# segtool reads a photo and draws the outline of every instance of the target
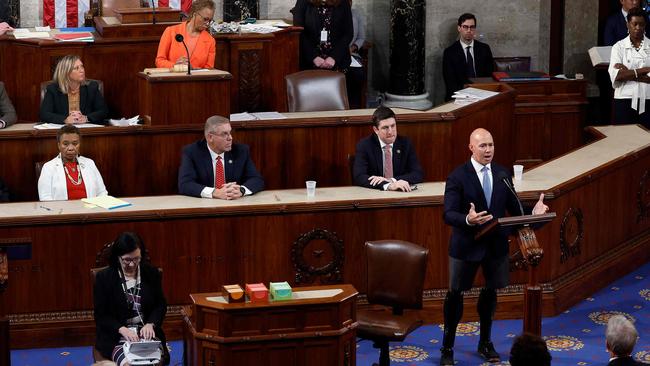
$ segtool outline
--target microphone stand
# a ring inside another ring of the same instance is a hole
[[[156,3],[155,5],[156,0],[151,0],[152,10],[152,24],[155,25],[156,23]]]
[[[510,183],[509,179],[506,177],[502,177],[502,180],[507,187],[514,196],[516,198],[520,211],[521,215],[523,216],[525,215],[522,204],[514,188]]]
[[[187,59],[187,67],[188,65],[187,75],[191,75],[191,71],[190,56],[188,48],[185,42],[184,43],[184,39],[183,35],[179,34],[176,34],[175,39],[177,42],[181,42],[183,44],[186,51]]]

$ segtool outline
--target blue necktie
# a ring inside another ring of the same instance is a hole
[[[491,202],[492,186],[489,176],[489,168],[485,165],[481,170],[483,173],[483,189],[485,196],[488,208],[489,208]]]

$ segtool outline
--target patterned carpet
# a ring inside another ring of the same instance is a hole
[[[632,273],[616,281],[559,316],[543,319],[543,335],[551,352],[554,366],[569,366],[606,365],[609,357],[605,349],[604,332],[607,319],[613,314],[622,314],[635,323],[640,337],[634,352],[635,359],[650,364],[650,262]],[[392,363],[398,365],[413,366],[438,364],[442,325],[426,325],[411,334],[403,344],[396,343],[391,348]],[[19,350],[12,351],[11,358],[12,366],[86,366],[92,363],[90,347],[72,347],[68,348]],[[459,324],[455,350],[457,365],[486,365],[476,352],[478,337],[478,323],[473,322]],[[513,339],[522,329],[522,320],[504,320],[495,322],[493,328],[493,342],[505,361],[494,365],[508,365],[507,356]],[[378,350],[373,348],[371,342],[359,341],[357,348],[357,365],[362,366],[370,365],[378,360]],[[182,342],[170,342],[172,365],[182,365]]]

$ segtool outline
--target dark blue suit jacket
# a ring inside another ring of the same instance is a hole
[[[460,41],[457,40],[443,51],[443,77],[445,82],[446,90],[445,100],[450,100],[452,95],[456,91],[461,90],[465,84],[469,83],[466,64],[465,50],[461,46]],[[473,54],[476,77],[491,77],[494,70],[494,65],[492,53],[490,48],[487,44],[474,40],[474,47]]]
[[[40,107],[40,118],[42,122],[62,124],[69,114],[69,107],[68,96],[61,91],[57,83],[53,82],[47,86],[45,95]],[[94,81],[90,81],[87,85],[80,86],[80,112],[87,116],[89,123],[103,124],[108,115],[108,108],[100,91],[98,83]]]
[[[605,46],[613,46],[617,42],[623,39],[628,36],[627,21],[623,15],[620,9],[618,11],[610,15],[607,19],[605,25],[603,37],[603,41]],[[646,26],[646,36],[650,36],[650,27]],[[647,18],[645,22],[648,22]]]
[[[383,176],[383,152],[377,135],[373,133],[369,136],[359,141],[356,147],[356,152],[353,169],[353,180],[356,185],[369,188],[383,189],[383,183],[373,187],[369,183],[368,178],[371,176]],[[409,139],[398,135],[393,145],[393,152],[392,156],[393,166],[393,175],[396,180],[405,180],[411,184],[422,183],[424,174],[413,147]]]
[[[206,140],[202,139],[183,148],[182,158],[178,178],[179,193],[190,196],[201,197],[201,191],[206,187],[214,187],[214,173],[210,153],[208,149]],[[225,152],[224,157],[224,165],[226,182],[235,182],[248,188],[252,193],[256,193],[264,189],[264,181],[251,159],[248,146],[244,144],[233,143],[231,151]]]
[[[619,357],[608,363],[608,366],[641,366],[642,364],[634,360],[631,356],[626,356],[628,357]]]
[[[505,176],[510,182],[510,173],[504,168],[494,163],[491,164],[493,180],[493,188],[490,208],[488,207],[480,181],[470,161],[454,169],[447,179],[446,183],[444,201],[444,221],[453,228],[449,248],[449,255],[454,258],[470,261],[480,261],[485,257],[497,258],[508,254],[508,246],[507,237],[510,230],[499,228],[477,240],[473,237],[483,226],[469,226],[466,222],[466,217],[469,212],[470,202],[474,203],[476,212],[486,211],[496,219],[506,216],[506,210],[512,215],[520,215],[518,202],[501,179]]]

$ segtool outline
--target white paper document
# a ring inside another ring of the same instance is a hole
[[[109,124],[112,126],[121,126],[119,127],[133,126],[138,125],[139,117],[139,115],[137,115],[133,117],[128,119],[122,118],[118,120],[114,119],[109,119]]]
[[[41,123],[43,124],[38,124],[34,125],[34,129],[42,130],[55,129],[59,129],[63,126],[62,124],[46,123]],[[85,123],[81,124],[77,124],[73,125],[79,128],[85,128],[100,127],[98,128],[104,127],[103,125],[88,123]]]
[[[251,113],[245,112],[233,114],[230,115],[230,121],[239,121],[262,120],[286,119],[286,116],[278,112],[273,111],[271,112],[259,112]]]

